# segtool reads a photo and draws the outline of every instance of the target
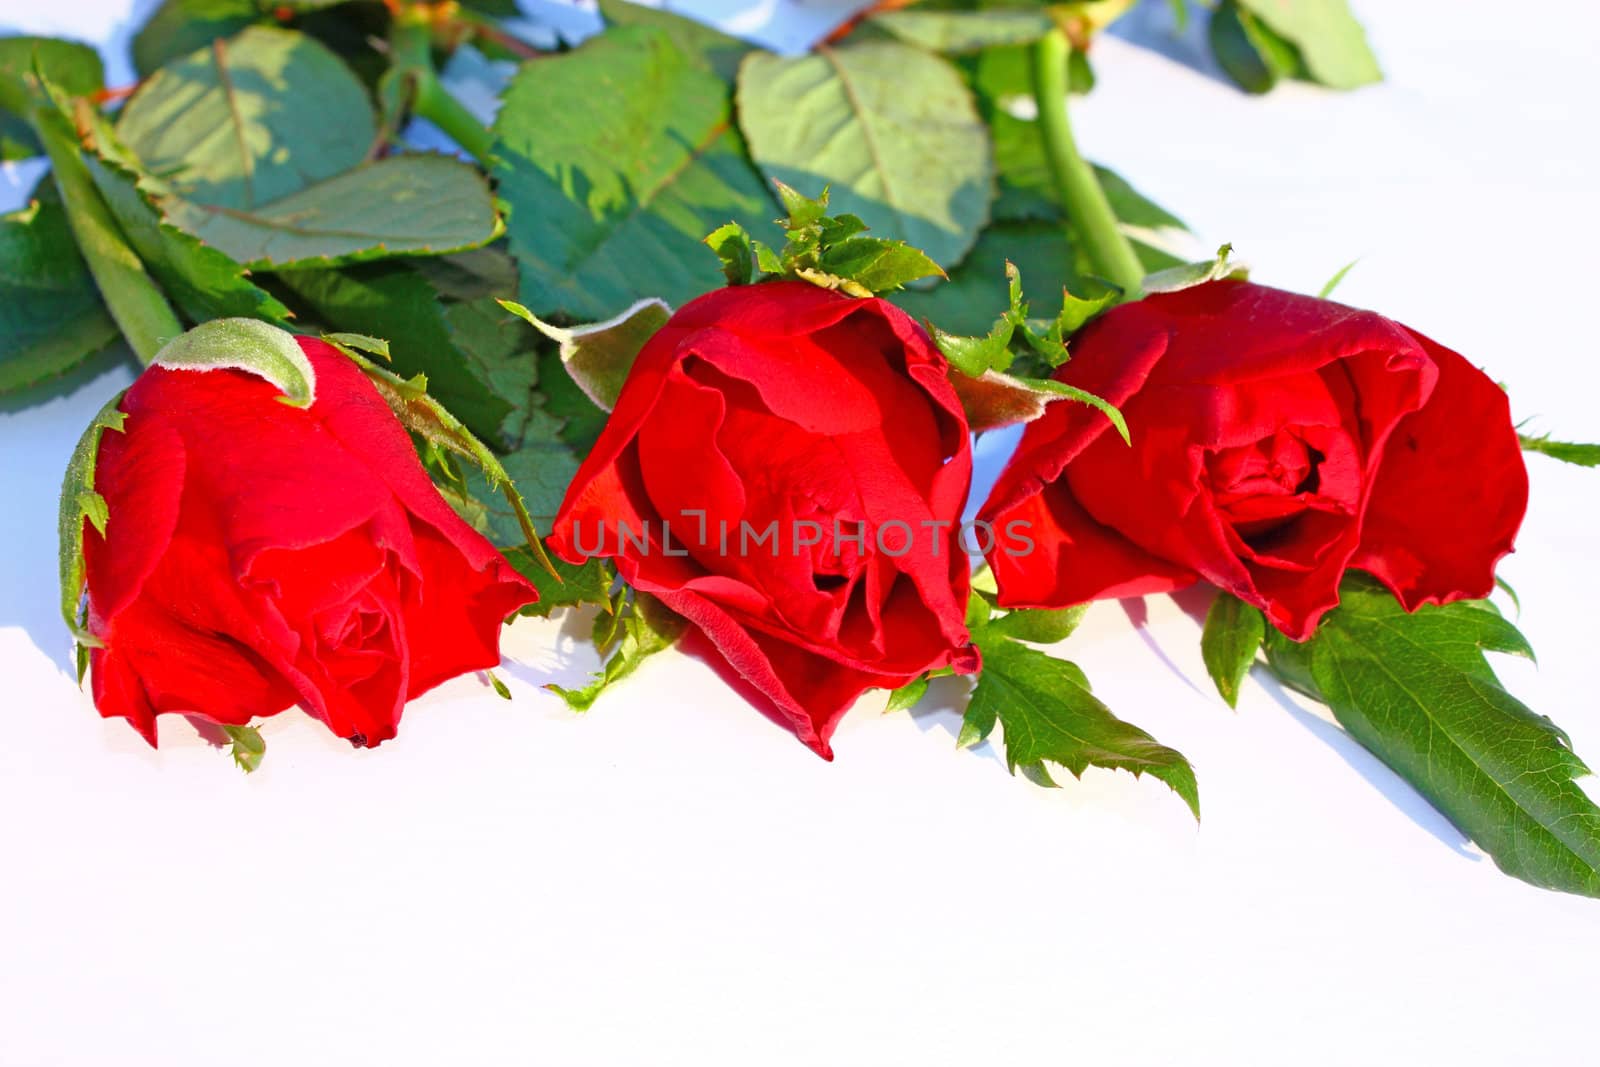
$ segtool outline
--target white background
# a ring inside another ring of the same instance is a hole
[[[398,741],[355,752],[298,712],[268,722],[266,766],[248,779],[177,725],[152,752],[122,723],[101,721],[67,675],[68,640],[55,615],[54,512],[60,472],[83,423],[128,376],[112,373],[44,406],[0,416],[0,1064],[10,1065],[687,1063],[1590,1064],[1600,1031],[1600,902],[1539,892],[1502,875],[1411,791],[1310,706],[1257,677],[1234,714],[1208,690],[1197,652],[1198,624],[1169,601],[1097,607],[1069,647],[1111,707],[1192,758],[1202,783],[1203,826],[1159,783],[1096,771],[1053,792],[1008,777],[996,751],[956,752],[949,708],[883,716],[869,697],[842,726],[826,765],[677,653],[660,656],[583,718],[538,686],[579,681],[595,664],[576,624],[518,622],[506,635],[511,704],[467,677],[411,706]],[[1397,317],[1463,351],[1510,386],[1517,414],[1570,437],[1600,437],[1595,319],[1595,6],[1545,3],[1536,21],[1500,2],[1361,2],[1388,84],[1345,96],[1295,86],[1252,100],[1196,68],[1192,46],[1165,38],[1162,2],[1099,47],[1100,87],[1078,108],[1080,141],[1217,242],[1231,239],[1263,280],[1314,292],[1339,265],[1361,256],[1339,296]],[[1600,761],[1594,677],[1600,475],[1532,457],[1533,501],[1517,555],[1504,564],[1543,666],[1505,665],[1512,689],[1569,728],[1578,752]],[[120,5],[0,0],[0,25],[123,41]]]

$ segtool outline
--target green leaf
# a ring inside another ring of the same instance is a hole
[[[759,271],[755,249],[748,231],[738,223],[730,222],[716,229],[704,239],[704,243],[717,255],[723,266],[723,273],[729,285],[744,285],[753,283]]]
[[[930,682],[928,675],[923,675],[901,687],[891,691],[885,709],[885,714],[909,710],[917,704],[927,692]]]
[[[264,757],[266,749],[265,743],[258,730],[250,726],[237,726],[222,724],[219,728],[230,740],[230,753],[236,765],[246,773],[251,773],[258,769]]]
[[[624,0],[599,0],[599,8],[607,26],[636,26],[658,29],[668,34],[679,49],[698,60],[729,84],[736,78],[739,65],[745,56],[753,50],[751,45],[704,24],[660,8],[650,7]]]
[[[731,219],[754,229],[772,213],[772,200],[746,158],[743,143],[732,125],[727,84],[674,45],[672,35],[640,26],[610,30],[569,53],[525,64],[508,88],[496,123],[499,194],[510,206],[509,244],[522,269],[520,301],[543,318],[562,313],[579,320],[606,318],[651,295],[677,306],[721,284],[721,274],[701,243],[704,235]]]
[[[1269,665],[1290,684],[1325,702],[1348,731],[1426,797],[1508,874],[1545,888],[1600,897],[1600,810],[1573,781],[1589,773],[1560,729],[1504,691],[1483,654],[1488,650],[1532,657],[1524,636],[1485,602],[1463,602],[1406,613],[1389,593],[1367,579],[1346,582],[1339,607],[1327,615],[1310,642],[1298,646],[1271,631],[1267,644]]]
[[[592,559],[576,565],[551,557],[556,574],[552,575],[525,545],[504,549],[504,555],[515,569],[534,584],[539,593],[539,601],[521,609],[519,615],[548,618],[556,609],[587,604],[601,604],[609,614],[615,610],[610,599],[610,589],[615,576],[604,560]]]
[[[1339,269],[1322,287],[1318,294],[1318,299],[1328,299],[1338,287],[1349,273],[1357,264],[1360,260],[1352,260]]]
[[[1260,94],[1271,90],[1283,77],[1293,77],[1302,71],[1303,65],[1295,47],[1271,30],[1252,13],[1242,8],[1237,0],[1223,0],[1212,16],[1208,28],[1208,37],[1214,55],[1226,73],[1246,92]]]
[[[38,70],[50,83],[70,96],[90,96],[105,86],[101,59],[95,49],[81,43],[59,39],[28,36],[0,37],[0,83],[18,84],[21,78]],[[0,162],[43,155],[43,149],[23,116],[7,111],[6,99],[11,94],[0,84]]]
[[[1199,797],[1193,769],[1181,754],[1156,742],[1148,733],[1119,719],[1091,693],[1082,671],[1072,664],[990,632],[974,635],[983,656],[983,668],[966,713],[959,742],[965,748],[985,741],[998,721],[1002,729],[1008,767],[1015,773],[1018,767],[1041,784],[1054,785],[1045,764],[1061,765],[1078,778],[1088,766],[1127,770],[1137,776],[1147,773],[1169,785],[1199,819]]]
[[[221,369],[238,369],[257,375],[272,384],[292,406],[307,408],[315,401],[315,372],[309,360],[292,334],[276,326],[253,318],[212,319],[195,327],[165,345],[155,356],[153,365],[175,370],[206,372]]]
[[[509,399],[495,393],[485,369],[474,366],[470,357],[456,346],[457,335],[436,292],[423,275],[404,263],[381,263],[336,270],[296,270],[279,273],[280,280],[325,326],[387,339],[390,346],[390,367],[401,376],[426,375],[429,391],[477,435],[503,445],[508,427],[504,425],[519,398]]]
[[[1208,610],[1202,634],[1201,648],[1203,661],[1220,694],[1230,707],[1236,707],[1241,684],[1255,660],[1266,636],[1265,616],[1260,610],[1225,592],[1219,591]]]
[[[1062,609],[1030,609],[1012,610],[991,621],[988,625],[990,634],[1038,644],[1054,644],[1067,639],[1077,629],[1088,610],[1089,603]]]
[[[684,621],[649,594],[634,591],[631,606],[619,615],[622,629],[621,641],[593,683],[573,691],[551,683],[545,687],[558,694],[575,711],[587,711],[607,688],[634,672],[646,658],[671,646],[686,628]]]
[[[999,45],[1029,44],[1045,35],[1055,24],[1044,9],[1005,9],[985,8],[977,10],[921,10],[913,9],[885,10],[874,13],[865,21],[907,43],[931,51],[952,54],[968,53]]]
[[[24,388],[63,374],[111,344],[120,334],[105,308],[78,249],[59,199],[34,200],[28,207],[0,216],[0,394]]]
[[[1368,44],[1363,29],[1352,13],[1346,0],[1238,0],[1240,7],[1254,14],[1272,31],[1297,49],[1310,78],[1331,88],[1350,89],[1382,80],[1382,74]]]
[[[1570,464],[1593,468],[1600,465],[1600,444],[1571,443],[1553,440],[1547,435],[1537,436],[1519,434],[1519,440],[1524,451],[1540,453]]]
[[[118,407],[123,396],[120,392],[105,404],[88,426],[75,447],[64,476],[58,511],[60,605],[63,618],[81,647],[96,647],[100,643],[86,631],[80,612],[80,602],[85,582],[85,567],[83,554],[84,522],[88,518],[104,536],[109,518],[104,498],[95,490],[95,471],[102,434],[108,429],[119,432],[123,430],[127,416]]]
[[[366,90],[342,60],[313,38],[295,31],[252,26],[230,40],[205,46],[154,73],[130,99],[117,120],[116,132],[147,170],[172,183],[175,194],[220,209],[250,213],[360,165],[377,136],[377,124]],[[242,261],[257,257],[234,255]]]
[[[257,0],[164,0],[135,35],[132,42],[133,62],[139,74],[147,77],[167,63],[209,46],[217,39],[230,37],[262,19],[263,15]]]
[[[1247,277],[1248,273],[1246,269],[1232,260],[1232,244],[1224,244],[1218,250],[1214,259],[1186,264],[1158,271],[1146,276],[1143,286],[1147,293],[1170,293],[1221,279]]]
[[[356,168],[254,209],[235,209],[172,197],[161,201],[170,221],[249,267],[279,269],[346,264],[405,255],[437,255],[479,247],[499,236],[500,225],[487,184],[476,169],[458,159],[433,155],[391,156]]]
[[[861,41],[834,47],[820,44],[814,54],[789,59],[755,52],[741,66],[738,91],[740,120],[755,162],[768,176],[811,194],[831,185],[836,209],[858,216],[877,234],[923,250],[940,267],[952,267],[968,253],[988,219],[994,177],[989,139],[970,92],[946,60],[901,42]]]
[[[167,221],[157,203],[139,187],[137,175],[117,163],[114,152],[103,154],[86,154],[86,163],[97,189],[116,218],[123,233],[157,282],[188,319],[197,323],[219,317],[251,317],[282,324],[290,318],[289,310],[269,293],[252,283],[239,263]]]
[[[640,350],[671,316],[671,309],[661,300],[647,298],[610,320],[574,328],[555,327],[541,320],[526,308],[512,301],[499,301],[501,306],[529,323],[545,336],[558,343],[561,360],[572,378],[597,406],[607,411],[613,409]]]

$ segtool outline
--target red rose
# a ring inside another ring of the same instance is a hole
[[[869,687],[897,688],[933,668],[973,671],[978,663],[963,622],[970,574],[957,527],[971,478],[967,423],[936,348],[910,317],[881,299],[855,299],[796,280],[721,289],[679,310],[641,351],[605,430],[566,494],[550,540],[554,551],[572,563],[591,555],[613,558],[624,579],[688,619],[714,646],[714,658],[756,690],[764,710],[825,758],[832,758],[828,740],[844,711]]]
[[[286,405],[275,386],[245,371],[149,368],[123,397],[124,430],[102,436],[94,484],[109,506],[105,538],[89,526],[85,536],[89,632],[104,645],[91,651],[94,700],[102,715],[125,717],[154,745],[156,714],[180,711],[219,724],[241,725],[298,703],[357,745],[375,745],[394,736],[404,702],[456,675],[497,665],[499,630],[507,614],[537,598],[531,586],[440,497],[420,464],[409,437],[358,367],[326,343],[299,338],[316,376],[316,400],[305,410]]]
[[[1034,551],[990,553],[1003,605],[1060,607],[1095,599],[1169,591],[1204,579],[1260,608],[1287,635],[1303,640],[1338,599],[1339,579],[1351,568],[1369,572],[1389,587],[1407,608],[1491,593],[1496,562],[1510,550],[1527,502],[1527,478],[1504,392],[1456,353],[1378,314],[1238,281],[1220,281],[1118,307],[1081,331],[1057,377],[1120,405],[1132,436],[1131,449],[1110,431],[1104,417],[1081,405],[1058,403],[1028,428],[983,512],[999,528],[1020,520],[1029,522]]]

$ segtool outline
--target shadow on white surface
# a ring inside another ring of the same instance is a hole
[[[1329,746],[1341,759],[1399,811],[1422,829],[1463,858],[1477,862],[1485,858],[1452,823],[1440,813],[1421,795],[1335,723],[1327,721],[1300,704],[1294,695],[1263,668],[1257,667],[1251,671],[1251,679],[1297,722]]]

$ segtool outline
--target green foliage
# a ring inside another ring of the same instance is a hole
[[[0,217],[0,394],[22,389],[63,374],[111,344],[119,335],[115,324],[106,311],[75,242],[59,199],[51,197]]]
[[[84,521],[89,520],[102,536],[106,534],[109,517],[106,503],[95,487],[95,471],[101,437],[106,429],[122,432],[127,417],[118,409],[123,394],[119,392],[97,413],[75,447],[64,476],[58,515],[60,605],[62,616],[81,648],[97,647],[100,643],[87,632],[79,608],[85,581],[85,567],[83,555]]]
[[[203,372],[219,369],[236,369],[260,376],[278,389],[285,403],[305,409],[315,401],[315,372],[308,358],[290,333],[269,323],[246,318],[208,320],[169,342],[156,354],[153,364],[170,369]]]
[[[1081,299],[1064,290],[1062,310],[1050,320],[1030,319],[1023,299],[1020,272],[1009,261],[1006,265],[1010,306],[983,336],[954,336],[929,323],[932,336],[956,373],[951,377],[973,430],[983,431],[1039,418],[1050,400],[1069,399],[1092,406],[1106,415],[1125,442],[1129,433],[1119,409],[1103,399],[1080,388],[1042,376],[1068,360],[1067,337],[1115,301],[1110,292],[1096,299]],[[1020,351],[1027,360],[1025,367],[1040,376],[1018,373],[1017,359]]]
[[[1346,581],[1339,608],[1327,615],[1310,642],[1297,646],[1272,630],[1267,639],[1268,664],[1288,684],[1329,705],[1338,721],[1359,741],[1417,789],[1510,874],[1538,886],[1600,897],[1600,810],[1573,781],[1589,773],[1562,730],[1512,697],[1499,683],[1483,654],[1493,651],[1533,657],[1523,635],[1486,602],[1463,602],[1406,613],[1390,594],[1366,578]]]
[[[425,277],[405,263],[380,263],[335,270],[298,270],[281,272],[278,279],[321,323],[334,328],[388,339],[392,369],[403,376],[426,375],[430,392],[478,435],[504,445],[506,438],[505,420],[513,414],[514,402],[493,389],[487,369],[475,365],[459,345],[445,306]]]
[[[1248,269],[1232,260],[1232,244],[1225,244],[1220,247],[1213,259],[1175,266],[1147,275],[1144,281],[1144,288],[1147,293],[1170,293],[1214,281],[1231,278],[1242,279],[1248,277]]]
[[[863,236],[867,226],[857,215],[828,215],[830,192],[825,187],[815,200],[779,181],[774,184],[789,216],[785,224],[786,242],[779,252],[753,239],[738,223],[729,223],[712,232],[704,241],[721,259],[729,284],[745,284],[767,277],[794,277],[860,298],[900,289],[910,282],[944,273],[926,254],[902,241]]]
[[[1524,451],[1540,453],[1570,464],[1592,468],[1600,465],[1600,444],[1571,443],[1553,440],[1547,435],[1536,436],[1519,434],[1519,440]]]
[[[220,725],[220,729],[230,740],[230,754],[236,766],[247,774],[256,771],[265,757],[266,745],[258,730],[250,726]]]
[[[754,160],[767,176],[812,195],[831,185],[838,210],[858,217],[875,232],[922,250],[940,267],[951,268],[968,253],[988,219],[994,179],[990,145],[970,92],[947,60],[912,46],[892,41],[865,41],[819,47],[814,54],[789,59],[758,52],[745,60],[739,76],[739,117]]]
[[[87,45],[59,39],[24,36],[0,37],[0,162],[43,155],[43,148],[21,113],[21,78],[37,70],[52,84],[70,97],[91,95],[104,87],[103,67],[98,53]]]
[[[1062,609],[1034,609],[1010,610],[989,622],[990,634],[1038,644],[1054,644],[1065,640],[1075,632],[1089,609],[1088,603]]]
[[[539,601],[521,609],[519,614],[532,617],[548,617],[558,609],[588,604],[600,604],[609,615],[617,610],[610,597],[615,576],[608,563],[600,559],[590,559],[577,566],[552,557],[553,573],[525,546],[514,546],[503,551],[505,557],[520,573],[534,584],[539,593]]]
[[[1138,776],[1147,773],[1169,785],[1199,818],[1199,795],[1193,769],[1181,754],[1158,743],[1147,732],[1119,719],[1091,693],[1086,677],[1077,666],[996,633],[992,624],[973,634],[983,656],[983,669],[968,706],[959,741],[964,748],[986,741],[997,723],[1001,726],[1008,766],[1042,785],[1055,785],[1046,765],[1063,766],[1077,778],[1089,766],[1126,770]]]
[[[1361,27],[1344,0],[1222,0],[1208,29],[1213,50],[1224,69],[1248,92],[1265,92],[1284,77],[1301,77],[1335,89],[1351,89],[1380,81],[1383,77]]]
[[[1208,611],[1203,629],[1201,646],[1203,661],[1220,694],[1230,707],[1236,707],[1240,688],[1266,637],[1265,615],[1258,609],[1225,592],[1219,591]]]
[[[394,156],[350,170],[253,210],[234,210],[172,197],[163,203],[171,221],[249,267],[274,269],[347,264],[402,255],[436,255],[480,247],[499,235],[500,225],[487,184],[477,170],[457,159],[432,155]]]
[[[772,203],[733,128],[728,86],[714,72],[677,48],[667,31],[638,26],[610,30],[569,53],[525,65],[507,89],[496,124],[499,194],[510,207],[509,247],[521,266],[520,302],[542,318],[564,315],[580,321],[606,318],[646,297],[659,296],[675,306],[719,285],[719,272],[700,244],[705,234],[731,218],[752,226],[771,215]]]
[[[530,324],[546,337],[558,343],[560,358],[570,376],[597,406],[608,411],[614,407],[638,354],[650,337],[668,321],[672,310],[661,300],[649,299],[639,302],[611,320],[575,328],[555,327],[541,320],[520,304],[504,300],[498,301],[502,307]]]
[[[999,45],[1018,45],[1031,43],[1046,34],[1054,24],[1049,14],[1042,8],[1017,9],[985,8],[974,10],[923,10],[912,8],[880,11],[867,18],[868,24],[885,31],[905,42],[932,51],[950,54],[968,53]]]
[[[730,84],[735,80],[740,63],[754,49],[750,44],[701,23],[666,10],[623,0],[599,0],[599,8],[607,26],[623,27],[634,26],[656,29],[666,33],[682,51],[693,57]]]
[[[316,39],[295,31],[253,26],[229,40],[209,44],[155,72],[129,100],[116,121],[116,132],[148,172],[170,182],[174,193],[218,209],[248,213],[358,166],[377,137],[377,124],[365,88],[344,63]]]
[[[545,686],[560,696],[575,711],[587,711],[605,690],[634,672],[646,658],[669,647],[681,636],[686,623],[650,594],[634,591],[629,601],[619,608],[615,616],[602,615],[597,621],[597,643],[603,650],[618,636],[617,647],[593,682],[579,689],[569,689],[553,684]]]
[[[143,76],[149,76],[165,64],[210,46],[217,39],[231,37],[262,19],[263,15],[258,0],[164,0],[132,39],[132,51],[135,68]]]
[[[164,219],[241,264],[256,268],[334,265],[399,255],[444,253],[482,245],[498,235],[499,223],[486,182],[474,169],[454,159],[426,155],[396,156],[364,163],[377,135],[376,120],[365,88],[338,56],[304,33],[253,26],[226,42],[218,41],[161,69],[133,96],[117,121],[116,132],[130,153],[118,163],[138,175],[138,187]]]

